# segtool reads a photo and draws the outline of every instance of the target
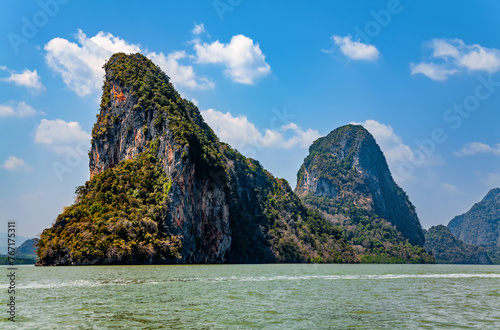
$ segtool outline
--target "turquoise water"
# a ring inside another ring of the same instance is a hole
[[[16,324],[7,321],[7,312],[2,312],[0,328],[39,329],[158,329],[181,328],[216,329],[235,328],[318,329],[334,328],[339,329],[457,328],[500,329],[500,266],[440,265],[274,265],[197,265],[48,267],[20,266],[17,271]],[[2,287],[7,287],[7,269],[3,266],[0,270]],[[9,299],[6,290],[2,290],[4,303]]]

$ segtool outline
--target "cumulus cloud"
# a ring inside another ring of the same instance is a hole
[[[249,147],[262,148],[266,147],[271,148],[280,148],[287,149],[295,147],[304,148],[308,148],[314,140],[320,137],[316,130],[309,129],[304,131],[294,123],[290,123],[282,126],[279,130],[267,129],[262,132],[251,122],[244,116],[233,116],[230,112],[224,113],[212,109],[201,111],[205,120],[214,130],[221,140],[240,150]]]
[[[493,146],[488,145],[488,144],[477,142],[473,142],[463,146],[460,150],[455,152],[454,155],[461,157],[465,156],[469,156],[479,154],[490,154],[500,156],[500,144],[497,144]]]
[[[1,166],[3,168],[10,171],[15,171],[22,172],[33,171],[32,167],[27,164],[23,159],[18,158],[14,156],[10,156]]]
[[[418,148],[413,149],[405,143],[401,137],[395,133],[392,127],[371,119],[360,123],[352,122],[351,124],[361,125],[371,133],[380,147],[384,154],[394,179],[399,183],[407,181],[411,181],[416,178],[413,174],[417,167],[428,166],[443,165],[444,161],[439,155],[431,153],[429,154]]]
[[[359,41],[353,41],[351,36],[341,37],[337,35],[333,35],[332,38],[334,42],[340,49],[343,54],[349,58],[353,60],[359,60],[372,61],[378,59],[379,55],[379,51],[375,46],[371,45],[365,44]]]
[[[35,142],[41,144],[48,146],[53,150],[60,153],[65,152],[69,146],[73,146],[82,143],[88,143],[90,140],[90,134],[82,130],[81,125],[77,122],[67,122],[61,119],[52,120],[42,119],[36,130],[35,137]]]
[[[226,68],[225,73],[235,82],[246,84],[254,84],[255,81],[268,75],[271,71],[271,67],[265,60],[265,56],[260,48],[259,44],[254,42],[253,40],[243,35],[237,35],[232,37],[229,43],[225,44],[218,41],[211,43],[202,43],[199,41],[195,41],[194,49],[196,53],[196,62],[201,63],[223,64]]]
[[[410,147],[404,143],[401,137],[396,134],[391,126],[383,124],[375,120],[366,120],[365,122],[357,123],[352,123],[354,124],[361,125],[372,134],[383,152],[390,166],[394,168],[397,163],[401,161],[405,161],[413,157],[413,153]]]
[[[0,117],[26,117],[33,116],[39,114],[43,114],[43,112],[36,111],[34,108],[27,104],[23,101],[19,102],[11,101],[8,103],[0,105]]]
[[[215,87],[215,83],[204,77],[197,78],[192,66],[181,65],[178,61],[187,57],[186,51],[175,51],[165,56],[163,53],[156,54],[155,52],[147,54],[150,59],[161,67],[172,79],[175,84],[188,87],[194,89],[211,89]]]
[[[403,142],[403,140],[400,136],[396,134],[391,126],[383,124],[375,120],[370,119],[360,123],[353,122],[352,124],[361,125],[372,134],[383,152],[395,180],[400,183],[406,181],[415,179],[412,174],[402,173],[401,174],[400,165],[414,159],[415,155],[411,148]]]
[[[448,76],[453,75],[459,71],[456,69],[447,69],[441,65],[437,65],[433,63],[422,63],[416,64],[411,63],[410,65],[411,71],[411,75],[422,74],[434,80],[440,81],[444,81],[448,79]]]
[[[477,44],[466,45],[461,39],[433,39],[425,45],[432,50],[431,55],[434,62],[423,62],[416,64],[410,63],[411,74],[422,74],[434,80],[441,81],[447,80],[449,76],[462,72],[484,71],[489,73],[493,73],[500,70],[500,50],[493,48],[487,48]]]
[[[79,29],[75,37],[77,42],[71,42],[62,38],[54,38],[47,43],[44,48],[46,52],[46,61],[50,68],[61,75],[68,88],[83,97],[96,91],[100,90],[103,81],[104,71],[102,67],[107,59],[116,52],[133,53],[146,53],[146,56],[154,58],[171,79],[174,84],[194,88],[209,88],[214,87],[205,81],[198,82],[192,67],[179,64],[177,61],[187,56],[181,52],[176,52],[166,55],[162,53],[147,53],[140,45],[132,44],[111,34],[101,31],[93,37],[89,38]]]
[[[28,69],[24,69],[22,73],[18,73],[13,70],[8,70],[8,68],[3,65],[0,69],[3,70],[9,71],[10,76],[5,78],[0,78],[0,80],[5,82],[14,83],[15,85],[25,87],[32,90],[42,90],[44,87],[41,81],[39,74],[38,75],[37,70],[31,71]]]

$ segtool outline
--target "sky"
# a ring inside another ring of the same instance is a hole
[[[499,1],[297,1],[275,2],[255,0],[173,1],[99,1],[52,0],[26,1],[4,0],[0,4],[0,167],[0,232],[6,232],[8,220],[16,220],[19,235],[32,238],[50,226],[65,207],[73,203],[75,188],[89,179],[88,158],[91,130],[98,114],[103,78],[102,64],[115,52],[143,53],[161,67],[184,98],[196,103],[206,121],[220,137],[245,155],[256,159],[275,176],[285,178],[295,188],[297,172],[314,140],[345,124],[360,123],[373,134],[385,155],[396,182],[406,191],[415,206],[423,228],[447,223],[455,216],[465,212],[491,189],[500,186],[500,136],[498,128],[500,116],[500,38]]]

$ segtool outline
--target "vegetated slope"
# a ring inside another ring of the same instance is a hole
[[[309,154],[298,172],[296,192],[306,204],[318,209],[334,224],[341,227],[348,242],[352,244],[365,262],[433,262],[433,258],[423,250],[424,236],[414,207],[403,190],[394,181],[382,152],[371,134],[360,125],[346,125],[335,130],[326,136],[315,141],[309,149]]]
[[[485,248],[464,243],[460,240],[454,237],[447,227],[441,225],[434,226],[425,232],[425,249],[435,256],[437,263],[466,264],[493,264]]]

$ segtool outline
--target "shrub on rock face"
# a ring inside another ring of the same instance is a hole
[[[166,189],[169,181],[162,169],[156,157],[148,153],[142,153],[133,159],[120,162],[117,166],[106,170],[76,189],[76,203],[66,208],[58,217],[52,228],[44,230],[40,238],[37,253],[41,264],[118,264],[175,262],[180,256],[179,252],[181,245],[178,237],[168,234],[163,221],[165,208],[169,201]]]

